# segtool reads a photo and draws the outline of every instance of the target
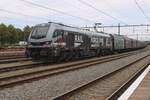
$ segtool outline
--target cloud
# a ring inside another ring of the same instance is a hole
[[[92,23],[95,22],[100,22],[106,25],[118,24],[120,20],[125,22],[129,24],[148,23],[148,22],[144,17],[137,7],[134,2],[134,0],[83,0],[88,3],[89,3],[95,7],[96,8],[118,19],[118,20],[116,20],[113,19],[79,2],[79,0],[27,0],[31,2],[32,2],[51,8],[67,13],[71,15],[80,17],[81,18],[91,20],[92,22],[90,22],[66,15],[46,9],[42,8],[26,3],[21,0],[2,0],[0,3],[0,9],[4,9],[12,12],[21,13],[19,14],[14,14],[6,12],[0,10],[0,21],[4,23],[14,22],[10,24],[20,25],[19,26],[19,27],[24,25],[25,24],[34,25],[34,24],[46,22],[51,21],[55,21],[78,26],[82,26],[86,24],[89,25],[94,24]],[[150,2],[149,0],[137,0],[143,8],[147,14],[148,16],[149,14],[148,13],[150,9],[148,5]],[[23,16],[22,14],[26,15],[28,16]]]

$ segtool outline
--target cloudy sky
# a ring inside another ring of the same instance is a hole
[[[0,23],[11,24],[21,28],[26,25],[34,25],[38,23],[42,23],[50,21],[60,22],[63,23],[76,26],[92,25],[96,22],[100,22],[104,25],[117,25],[118,23],[125,24],[149,24],[150,22],[150,21],[147,20],[150,19],[150,0],[136,0],[137,2],[143,10],[147,17],[147,18],[144,16],[137,6],[135,2],[135,0],[1,0],[0,3]],[[92,6],[93,7],[95,8],[93,8],[89,7]],[[90,6],[89,5],[86,4],[90,4]]]

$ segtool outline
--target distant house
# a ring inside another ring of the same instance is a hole
[[[27,43],[26,41],[20,41],[19,44],[20,46],[24,46],[28,44]]]

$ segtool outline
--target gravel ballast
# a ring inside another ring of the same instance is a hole
[[[93,66],[87,67],[88,68],[79,69],[74,71],[70,71],[65,73],[62,73],[58,75],[56,75],[43,79],[29,83],[27,83],[9,88],[7,88],[0,90],[0,100],[51,100],[49,99],[59,94],[69,90],[75,87],[88,82],[88,81],[93,80],[93,79],[103,75],[104,74],[117,69],[130,63],[136,60],[145,56],[146,55],[150,54],[150,51],[148,51],[143,53],[138,54],[128,57],[105,63]]]
[[[139,62],[124,69],[106,78],[107,79],[100,80],[86,88],[79,91],[73,94],[68,96],[69,97],[65,97],[65,100],[104,100],[109,96],[121,86],[127,81],[129,81],[127,80],[133,76],[131,75],[135,75],[133,74],[142,68],[140,67],[144,65],[144,64],[149,62],[150,60],[150,56],[146,58],[146,59]]]

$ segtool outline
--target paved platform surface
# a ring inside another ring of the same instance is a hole
[[[129,100],[150,100],[150,70],[148,73],[144,78],[140,84],[129,98]]]

